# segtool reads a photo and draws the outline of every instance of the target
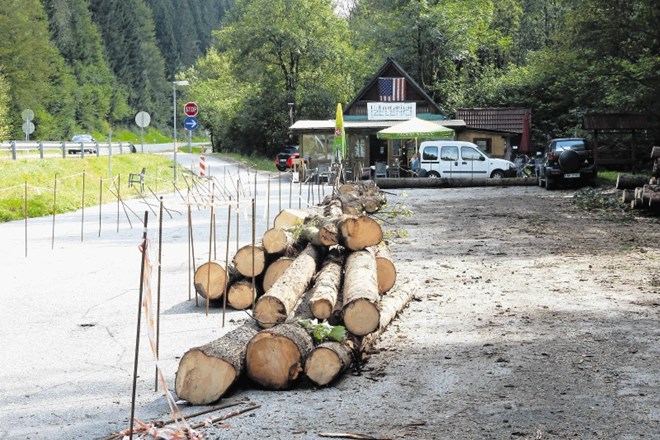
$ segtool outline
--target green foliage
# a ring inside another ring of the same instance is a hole
[[[340,325],[336,326],[332,326],[327,323],[327,320],[320,323],[315,319],[298,320],[298,324],[304,328],[312,337],[316,345],[326,341],[345,342],[347,334],[345,327]]]
[[[580,208],[589,211],[597,210],[614,211],[622,211],[626,209],[626,206],[622,203],[618,193],[612,192],[604,192],[600,190],[589,187],[584,187],[575,192],[573,199],[575,205]]]
[[[5,140],[9,138],[9,88],[8,83],[2,74],[2,67],[0,64],[0,141]]]

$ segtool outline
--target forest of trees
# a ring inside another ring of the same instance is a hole
[[[165,131],[171,123],[172,80],[187,79],[190,83],[180,98],[198,102],[200,123],[212,133],[215,149],[272,155],[288,140],[289,102],[295,103],[295,118],[332,119],[337,102],[348,103],[389,56],[398,61],[451,117],[458,107],[531,107],[533,112],[533,139],[537,144],[552,136],[576,134],[583,115],[591,112],[646,113],[653,125],[649,141],[659,142],[660,40],[660,15],[656,0],[358,0],[342,3],[341,14],[332,0],[3,0],[0,4],[0,132],[0,139],[22,138],[20,112],[27,108],[34,110],[37,139],[63,139],[78,131],[104,131],[115,125],[131,126],[135,113],[142,110],[151,113],[153,124]]]

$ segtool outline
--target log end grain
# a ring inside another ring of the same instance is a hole
[[[281,257],[269,265],[265,272],[262,285],[263,285],[264,292],[269,292],[268,291],[272,286],[292,264],[294,260],[293,258],[285,257]]]
[[[270,328],[285,321],[287,317],[286,307],[280,299],[266,294],[258,300],[255,306],[253,315],[258,324],[263,328]]]
[[[380,319],[380,313],[376,304],[364,298],[359,298],[346,305],[343,309],[343,319],[347,330],[351,333],[357,336],[364,336],[374,331],[378,328]]]
[[[306,375],[311,381],[320,386],[327,385],[338,377],[350,366],[352,359],[351,352],[349,348],[343,344],[337,343],[325,343],[318,346],[311,352],[306,361],[304,370]]]
[[[314,301],[310,301],[310,308],[313,316],[320,320],[326,320],[331,316],[333,311],[334,305],[329,299],[325,298],[320,298]]]
[[[271,228],[265,232],[262,238],[262,244],[265,250],[269,254],[282,254],[286,252],[289,247],[293,245],[293,239],[291,235],[282,228]]]
[[[247,279],[234,282],[227,291],[227,303],[233,308],[237,310],[244,310],[250,308],[256,299],[256,292],[253,288],[251,279]]]
[[[224,293],[227,279],[225,269],[223,265],[215,261],[211,261],[200,265],[195,272],[194,277],[194,285],[196,292],[206,299],[207,295],[210,300],[221,298]]]
[[[210,357],[201,351],[192,348],[182,358],[175,378],[175,390],[178,397],[185,400],[194,405],[206,405],[218,400],[234,382],[237,377],[237,373],[231,364],[222,359]]]
[[[264,248],[260,246],[247,245],[239,249],[234,256],[234,265],[237,271],[242,275],[246,277],[254,277],[260,275],[264,270],[266,261]]]
[[[374,246],[380,243],[383,238],[382,228],[373,218],[366,216],[359,216],[357,217],[350,217],[339,222],[338,227],[340,243],[347,248],[354,251],[364,249],[370,246]]]

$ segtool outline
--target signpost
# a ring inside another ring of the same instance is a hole
[[[188,117],[184,119],[183,125],[186,130],[188,130],[188,149],[190,154],[192,152],[191,137],[191,132],[197,128],[200,122],[195,117],[198,113],[198,107],[197,103],[193,102],[187,102],[184,107],[184,112]]]
[[[141,128],[141,152],[144,153],[144,145],[143,134],[144,128],[148,126],[150,123],[150,114],[144,111],[141,111],[136,114],[135,120],[136,124]]]
[[[21,116],[23,121],[25,121],[22,126],[22,130],[26,135],[26,141],[29,141],[29,135],[34,132],[35,128],[34,123],[31,122],[34,117],[34,113],[31,109],[27,109],[22,112]]]

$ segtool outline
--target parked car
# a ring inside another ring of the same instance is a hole
[[[597,171],[593,157],[593,152],[583,138],[560,138],[549,141],[545,149],[537,171],[539,186],[544,187],[549,190],[555,188],[558,184],[567,183],[577,185],[592,185],[596,183]]]
[[[293,146],[289,147],[286,147],[276,155],[275,160],[275,165],[279,171],[284,171],[287,169],[292,167],[291,159],[294,158],[299,157],[299,150],[297,146]]]
[[[468,179],[473,178],[499,178],[516,176],[516,166],[510,161],[490,157],[479,149],[475,144],[463,141],[425,141],[420,144],[420,167],[419,176]]]
[[[71,137],[71,142],[75,144],[67,148],[68,154],[79,154],[81,150],[80,145],[84,145],[84,152],[90,154],[94,154],[97,152],[96,147],[96,140],[89,134],[78,134]]]

